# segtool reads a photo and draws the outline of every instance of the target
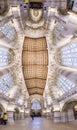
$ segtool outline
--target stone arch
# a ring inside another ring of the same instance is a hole
[[[73,99],[74,100],[67,101],[64,105],[62,109],[62,111],[67,111],[67,110],[72,108],[72,110],[77,103],[77,100]]]
[[[36,99],[32,101],[31,106],[30,114],[32,114],[36,117],[37,117],[41,116],[42,112],[42,106],[41,102],[37,99]]]
[[[30,99],[30,103],[32,104],[32,102],[36,100],[40,102],[42,108],[44,105],[44,104],[42,96],[38,95],[32,95]]]
[[[32,100],[31,99],[31,103],[32,103],[37,100],[39,103],[40,101],[40,99],[36,98]]]
[[[8,12],[9,8],[9,1],[7,0],[0,0],[0,15],[4,15]]]
[[[37,101],[40,105],[41,107],[41,103],[40,100],[36,99],[32,101],[31,104],[31,105],[35,102]]]
[[[68,101],[64,104],[64,105],[62,109],[62,111],[66,113],[67,117],[67,119],[70,123],[70,121],[74,121],[76,118],[77,120],[76,116],[77,118],[77,112],[75,116],[75,107],[77,104],[77,100],[73,99]]]

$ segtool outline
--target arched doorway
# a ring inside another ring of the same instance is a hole
[[[72,10],[74,5],[74,1],[76,0],[67,0],[67,8],[68,10]]]
[[[41,112],[42,114],[41,108],[42,110],[41,103],[37,100],[36,100],[32,102],[31,107],[31,114],[35,115],[33,116],[36,117],[41,117]]]
[[[73,100],[73,101],[66,102],[63,108],[63,111],[67,112],[67,115],[68,121],[72,121],[76,119],[77,119],[77,101]]]

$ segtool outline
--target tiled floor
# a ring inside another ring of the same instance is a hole
[[[77,121],[71,122],[73,123],[62,124],[56,123],[58,124],[53,123],[51,120],[43,118],[35,118],[33,121],[29,118],[28,118],[24,120],[15,121],[15,124],[13,125],[5,125],[7,126],[0,125],[0,130],[77,130]]]

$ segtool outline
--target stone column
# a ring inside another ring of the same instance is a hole
[[[66,122],[68,121],[67,117],[68,118],[67,116],[67,112],[61,112],[61,122],[65,123]]]
[[[51,112],[51,120],[53,120],[54,114],[55,113]]]
[[[21,112],[21,119],[24,119],[24,114],[25,113]]]
[[[61,121],[61,112],[59,111],[54,111],[53,121],[56,123],[62,122]]]
[[[18,115],[18,119],[19,121],[21,117],[21,113],[19,111]]]
[[[8,123],[10,124],[14,124],[14,111],[9,111],[7,112],[8,116]]]
[[[67,112],[68,116],[68,121],[70,122],[75,120],[74,115],[73,109],[68,109],[68,114]]]

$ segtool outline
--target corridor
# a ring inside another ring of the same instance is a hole
[[[24,120],[15,121],[15,124],[11,125],[5,125],[7,126],[0,125],[0,130],[77,130],[77,121],[75,121],[71,123],[62,124],[58,123],[53,123],[50,119],[40,118],[35,118],[32,122],[31,118],[27,118]]]
[[[0,130],[77,130],[77,0],[0,0]],[[30,116],[35,117],[33,121]],[[7,125],[1,125],[6,123],[8,119]]]

